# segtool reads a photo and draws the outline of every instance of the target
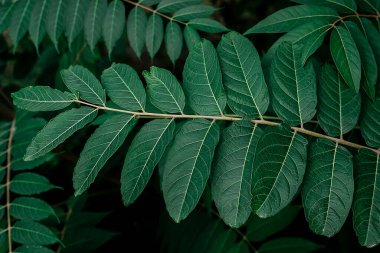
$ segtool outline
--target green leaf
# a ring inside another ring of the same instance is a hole
[[[157,4],[161,1],[159,0],[139,0],[138,3],[144,5],[149,6]]]
[[[75,94],[79,92],[79,98],[95,104],[104,106],[106,101],[105,92],[97,78],[87,69],[78,65],[74,65],[76,66],[71,66],[67,69],[61,70],[61,77],[65,84],[71,92]]]
[[[224,26],[224,25],[217,21],[209,18],[195,18],[197,19],[193,19],[189,22],[188,23],[189,26],[196,29],[197,30],[209,33],[215,33],[226,32],[230,30]]]
[[[74,252],[77,253],[88,252],[94,252],[107,242],[117,235],[117,234],[102,229],[94,228],[81,227],[74,230],[70,230],[65,233],[65,237],[64,242],[65,248],[63,248],[62,253],[70,253]]]
[[[106,90],[108,95],[114,103],[125,109],[135,111],[144,111],[145,106],[146,102],[146,96],[145,92],[144,87],[138,75],[134,69],[128,65],[124,64],[117,64],[113,63],[108,69],[104,70],[101,77],[102,83]]]
[[[353,207],[353,222],[355,231],[359,239],[360,244],[367,247],[372,247],[380,243],[380,232],[378,224],[380,223],[380,201],[379,203],[380,195],[380,155],[366,149],[360,149],[356,160],[355,183],[355,189]]]
[[[156,10],[162,13],[172,13],[178,10],[183,8],[201,3],[201,0],[160,0]]]
[[[46,30],[55,47],[58,52],[58,41],[60,37],[64,30],[65,13],[66,9],[67,1],[65,0],[54,0],[56,1],[51,1],[51,2],[48,6],[47,12],[46,23],[45,21],[46,26]]]
[[[64,112],[60,114],[53,119],[37,134],[28,147],[24,159],[26,161],[30,161],[44,155],[56,147],[63,142],[73,134],[77,131],[82,128],[89,123],[95,118],[97,114],[97,110],[92,108],[86,107],[79,108],[75,108]]]
[[[9,35],[13,44],[13,50],[15,51],[18,45],[18,43],[26,33],[28,29],[28,25],[30,20],[34,2],[33,0],[25,0],[23,1],[17,1],[15,4],[14,11],[13,11],[10,25],[9,30]]]
[[[46,33],[46,29],[45,25],[46,19],[46,14],[48,6],[50,1],[46,0],[36,0],[36,2],[32,11],[31,18],[29,25],[29,32],[38,54],[38,47],[41,41],[45,35]]]
[[[101,26],[103,22],[104,16],[104,12],[107,7],[107,0],[92,0],[87,10],[87,11],[84,22],[84,29],[86,40],[89,45],[91,50],[93,51],[97,43],[101,37]]]
[[[184,29],[184,37],[186,44],[186,45],[189,50],[190,51],[193,47],[195,45],[202,41],[201,40],[199,33],[193,28],[189,26],[186,26]]]
[[[262,246],[258,249],[260,253],[305,253],[316,251],[315,250],[323,248],[324,247],[320,245],[306,239],[294,237],[282,237],[284,238],[280,238],[269,241],[261,245]]]
[[[269,105],[269,93],[265,81],[263,72],[261,66],[260,58],[253,44],[245,37],[235,32],[231,32],[223,36],[218,48],[223,77],[223,81],[227,92],[227,102],[232,111],[237,114],[249,119],[260,117],[261,119]]]
[[[18,253],[53,253],[55,252],[45,247],[41,246],[24,245],[24,246],[19,247],[13,252]]]
[[[323,139],[319,139],[311,145],[309,152],[310,156],[302,190],[302,200],[305,211],[305,215],[311,230],[317,234],[331,237],[340,231],[350,211],[352,202],[354,189],[353,168],[352,156],[347,149],[331,141]]]
[[[104,166],[107,161],[118,149],[123,143],[129,133],[137,122],[137,120],[131,115],[122,114],[112,116],[95,131],[88,140],[83,149],[80,155],[80,157],[74,169],[73,184],[75,191],[75,196],[82,194],[94,181],[101,168]]]
[[[149,17],[146,30],[145,40],[145,44],[147,48],[150,58],[154,58],[155,55],[160,48],[161,44],[162,44],[164,31],[163,23],[162,19],[159,15],[155,14],[153,14]]]
[[[342,76],[345,81],[351,89],[358,93],[360,85],[361,75],[361,62],[359,52],[351,35],[344,27],[340,26],[336,26],[331,35],[330,40],[330,51],[335,64],[339,72]]]
[[[167,24],[165,32],[165,43],[166,51],[173,65],[175,65],[175,61],[180,57],[182,51],[183,39],[182,35],[182,31],[180,27],[177,23],[171,21]]]
[[[10,4],[0,5],[0,33],[4,32],[8,28],[10,24],[13,11],[15,4],[13,3],[8,3]]]
[[[307,140],[296,132],[292,132],[287,128],[282,126],[266,128],[263,134],[259,141],[253,167],[253,181],[252,186],[253,202],[253,210],[259,217],[264,218],[272,216],[276,214],[292,201],[298,190],[302,182],[305,171],[307,159]]]
[[[84,20],[86,15],[86,11],[88,8],[89,0],[69,0],[68,4],[65,11],[65,34],[67,38],[69,47],[71,50],[71,45],[74,40],[79,34],[82,31],[83,27]],[[55,16],[59,18],[59,15]]]
[[[274,56],[277,49],[283,42],[287,41],[297,44],[301,45],[302,57],[302,63],[305,64],[309,57],[321,46],[328,31],[332,28],[330,23],[323,20],[321,21],[316,21],[311,23],[307,23],[299,26],[284,35],[277,40],[270,48],[267,53],[263,58],[263,65],[269,65],[269,64]]]
[[[12,179],[10,188],[11,192],[16,193],[22,195],[32,195],[42,193],[58,187],[51,184],[47,178],[38,174],[34,173],[31,173],[27,172],[29,173],[24,173],[18,174]]]
[[[182,8],[174,13],[173,17],[175,20],[184,21],[189,21],[196,18],[205,18],[209,16],[214,13],[217,9],[214,7],[209,5],[205,5],[201,4],[203,5],[194,5]]]
[[[175,138],[169,151],[166,156],[166,160],[164,164],[164,174],[162,186],[166,207],[171,217],[177,222],[186,218],[196,206],[205,188],[209,176],[215,148],[219,140],[219,127],[215,121],[210,121],[203,119],[195,119],[185,123]]]
[[[333,22],[339,19],[338,13],[334,10],[330,8],[312,5],[302,5],[298,6],[293,6],[282,9],[276,12],[263,20],[245,32],[245,34],[260,33],[273,33],[288,32],[297,27],[306,23],[312,23],[312,22],[325,20],[327,22]]]
[[[24,244],[29,244],[34,245],[32,244],[43,245],[48,245],[60,242],[56,235],[48,228],[41,224],[35,222],[29,221],[17,221],[12,228],[12,240],[19,243]]]
[[[75,95],[68,93],[64,93],[58,90],[50,88],[49,86],[29,86],[18,91],[12,94],[13,102],[16,106],[22,109],[30,111],[48,111],[59,110],[65,108],[71,104],[75,99]]]
[[[197,43],[190,52],[185,64],[183,73],[184,87],[187,93],[189,106],[198,114],[215,115],[223,115],[223,111],[226,105],[226,96],[222,84],[222,76],[216,51],[211,42],[207,40]]]
[[[346,27],[350,33],[357,47],[358,51],[360,55],[361,63],[361,70],[362,74],[361,81],[361,85],[364,90],[373,102],[375,98],[375,88],[378,77],[378,69],[376,61],[371,46],[363,33],[359,28],[354,22],[349,21],[344,23]]]
[[[270,85],[273,103],[272,104],[274,110],[279,117],[285,122],[291,125],[302,125],[313,118],[316,112],[317,99],[316,86],[316,75],[311,62],[307,63],[305,67],[303,65],[301,60],[302,48],[298,45],[293,45],[288,42],[283,42],[276,51],[276,53],[271,65],[270,74]]]
[[[294,2],[302,4],[313,5],[318,5],[323,6],[330,7],[342,13],[355,13],[357,9],[356,5],[355,0],[306,0],[291,0]]]
[[[107,9],[103,24],[103,35],[104,39],[108,52],[109,57],[111,57],[113,47],[114,47],[118,39],[122,36],[125,25],[125,9],[124,5],[121,1],[117,0],[113,0],[109,5]]]
[[[262,219],[255,215],[248,220],[247,227],[247,238],[252,241],[257,242],[262,241],[282,230],[289,226],[296,218],[300,211],[300,206],[287,206],[280,212],[274,216],[268,218]]]
[[[147,184],[151,176],[156,165],[157,165],[171,141],[173,137],[175,126],[174,120],[162,119],[156,119],[144,125],[133,140],[126,156],[121,177],[121,191],[124,203],[127,206],[133,203],[141,193]]]
[[[263,131],[258,126],[248,122],[236,122],[223,131],[221,142],[220,142],[216,158],[216,164],[212,176],[212,196],[221,217],[225,223],[232,227],[236,228],[242,226],[248,219],[251,213],[251,202],[252,196],[251,191],[252,171],[252,167],[258,141]]]
[[[335,67],[330,64],[325,64],[322,68],[318,90],[318,121],[323,130],[330,136],[336,136],[341,137],[346,133],[352,130],[356,125],[359,117],[361,106],[361,99],[360,94],[357,94],[347,86]]]
[[[147,70],[142,73],[147,83],[147,91],[149,100],[153,105],[159,109],[164,112],[171,113],[179,113],[183,114],[183,110],[185,106],[185,97],[184,93],[180,84],[174,75],[169,71],[165,69],[152,66],[149,73]]]
[[[38,221],[46,218],[51,215],[56,217],[55,211],[49,204],[44,201],[37,198],[29,197],[20,197],[13,200],[10,206],[10,212],[13,217],[17,219],[29,220],[33,220]]]
[[[380,1],[376,0],[357,0],[357,4],[358,4],[360,8],[367,12],[374,13],[378,13],[380,10]]]
[[[143,9],[142,9],[138,7],[134,7],[129,13],[128,15],[127,24],[127,35],[129,43],[132,48],[136,54],[138,58],[140,58],[144,45],[145,37],[145,33],[147,25],[147,17]]]
[[[373,103],[368,101],[364,104],[364,108],[362,110],[361,120],[360,125],[361,133],[367,144],[368,145],[375,148],[380,148],[380,116],[379,118],[380,112],[380,98],[376,98],[374,102]]]

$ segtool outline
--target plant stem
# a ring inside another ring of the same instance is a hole
[[[105,106],[100,106],[83,101],[79,100],[75,100],[75,102],[88,106],[92,107],[98,110],[105,110],[117,112],[124,113],[132,115],[137,118],[149,118],[158,119],[162,118],[173,119],[206,119],[210,120],[231,121],[241,121],[245,119],[237,116],[218,116],[200,115],[178,114],[167,114],[157,113],[141,112],[137,112],[120,109],[113,108]],[[361,149],[361,148],[370,150],[377,154],[380,154],[380,150],[378,150],[362,145],[350,142],[345,140],[341,138],[337,138],[329,136],[312,131],[306,129],[302,127],[291,127],[292,130],[303,134],[319,138],[327,139],[339,144],[342,145],[357,149]],[[250,122],[260,125],[275,126],[281,125],[281,123],[277,122],[270,121],[265,119],[259,120],[252,119]]]
[[[149,12],[151,12],[160,16],[171,21],[173,21],[181,24],[186,26],[187,24],[187,23],[177,20],[172,17],[168,16],[153,9],[147,6],[139,4],[139,3],[129,0],[123,0],[123,1],[128,3],[145,10]]]
[[[10,195],[10,191],[11,171],[11,155],[12,145],[15,129],[15,124],[16,120],[14,119],[13,119],[10,127],[8,141],[7,147],[7,151],[6,178],[6,202],[7,222],[8,243],[8,245],[9,253],[13,253],[12,246],[12,230],[11,232],[12,226],[11,222],[10,207],[11,200]]]
[[[65,235],[67,229],[67,225],[71,217],[73,210],[70,208],[69,208],[67,213],[66,214],[63,228],[62,229],[60,239],[63,243]],[[59,245],[59,247],[56,252],[56,253],[60,253],[62,249],[62,245]]]

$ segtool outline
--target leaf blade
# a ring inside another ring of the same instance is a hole
[[[233,124],[223,131],[216,158],[216,164],[212,176],[212,196],[221,217],[225,223],[232,227],[238,228],[245,223],[251,213],[251,201],[252,197],[251,190],[251,181],[252,167],[258,141],[263,131],[256,125],[253,126],[250,122],[239,122]]]
[[[131,46],[138,58],[140,58],[144,46],[145,38],[145,33],[147,25],[148,20],[146,14],[141,8],[135,7],[129,12],[127,20],[127,34],[128,40]]]
[[[95,118],[97,114],[97,110],[87,107],[82,107],[77,109],[75,108],[60,114],[53,119],[37,134],[28,147],[24,159],[26,161],[30,161],[39,157],[45,154],[63,142],[69,137],[77,131],[82,128],[89,123]],[[67,122],[76,122],[73,124],[67,124]]]
[[[175,124],[173,120],[160,119],[156,119],[144,125],[134,139],[131,144],[125,159],[121,177],[121,189],[124,205],[128,206],[134,202],[144,189],[150,178],[156,165],[157,165],[171,141],[172,140],[175,128]]]
[[[243,36],[235,32],[231,32],[223,36],[218,48],[218,52],[220,59],[224,84],[226,86],[227,94],[227,103],[233,111],[237,114],[250,119],[259,117],[262,118],[269,105],[269,93],[265,82],[264,75],[262,70],[259,56],[256,49],[250,41]]]
[[[109,58],[111,57],[112,51],[113,48],[122,35],[124,30],[125,23],[125,19],[124,17],[125,13],[125,9],[124,5],[121,1],[117,0],[113,0],[109,5],[107,9],[106,15],[104,19],[102,32],[108,52]]]
[[[203,41],[194,46],[189,55],[186,61],[183,73],[184,88],[189,99],[188,101],[191,108],[198,114],[217,115],[223,115],[223,111],[226,105],[226,96],[222,84],[222,76],[216,51],[210,41],[204,40]],[[213,102],[210,104],[210,99]]]
[[[149,54],[149,55],[152,60],[160,48],[163,40],[164,35],[164,31],[162,18],[158,15],[154,14],[152,14],[149,18],[147,22],[146,34],[145,39],[145,44]]]
[[[102,13],[107,7],[107,1],[105,0],[92,0],[87,10],[84,22],[84,28],[85,36],[86,40],[89,45],[91,50],[93,51],[97,43],[101,37],[101,24],[103,23],[103,19],[104,17]]]
[[[183,114],[183,110],[185,106],[185,96],[181,86],[175,76],[170,72],[165,69],[152,66],[149,73],[147,70],[142,73],[147,83],[147,94],[150,101],[154,106],[161,110],[165,112],[172,113],[179,113]]]
[[[259,141],[253,167],[253,175],[252,192],[253,196],[252,205],[253,210],[259,217],[264,218],[272,216],[276,214],[288,204],[292,200],[301,184],[305,172],[307,153],[307,140],[296,132],[293,132],[282,126],[266,129]]]
[[[73,180],[73,185],[75,192],[75,196],[82,194],[94,181],[98,173],[108,160],[117,150],[122,144],[131,130],[138,121],[131,115],[123,115],[116,115],[112,116],[93,133],[86,143],[80,155],[80,157],[74,169]]]
[[[309,162],[304,181],[304,185],[302,191],[302,200],[305,211],[305,215],[311,230],[317,234],[331,237],[339,232],[348,216],[352,202],[354,189],[353,168],[352,156],[346,148],[327,140],[319,139],[312,144],[309,151],[310,153]]]
[[[182,31],[179,25],[172,21],[167,24],[165,31],[165,45],[167,53],[174,66],[176,61],[180,57],[182,50],[183,40]]]
[[[164,176],[162,185],[165,203],[170,216],[177,222],[187,217],[197,204],[206,185],[210,172],[212,157],[219,138],[219,128],[215,121],[211,122],[203,119],[197,119],[186,122],[182,127],[180,131],[176,136],[172,145],[166,156],[166,160],[164,166]]]
[[[22,109],[30,111],[48,111],[59,110],[65,108],[71,104],[75,99],[74,95],[68,93],[64,93],[58,90],[50,88],[49,86],[31,86],[22,89],[12,94],[13,102],[16,106]]]

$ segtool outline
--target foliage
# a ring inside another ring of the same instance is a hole
[[[94,227],[106,214],[82,211],[85,194],[102,174],[121,167],[121,175],[112,178],[120,189],[123,203],[130,208],[139,203],[141,195],[152,185],[162,192],[167,214],[161,214],[158,238],[163,252],[309,252],[323,250],[322,246],[306,238],[285,233],[273,238],[274,234],[287,227],[297,218],[301,207],[311,232],[327,237],[337,236],[352,222],[359,244],[369,248],[380,244],[379,218],[380,214],[380,79],[379,74],[380,2],[361,0],[295,0],[296,4],[278,10],[248,29],[243,35],[224,26],[217,14],[209,18],[218,8],[203,4],[201,0],[142,0],[138,2],[116,0],[68,1],[27,0],[0,5],[0,32],[9,28],[9,40],[15,52],[27,31],[38,53],[46,32],[63,56],[59,63],[55,86],[34,85],[12,90],[13,105],[22,110],[0,125],[0,175],[3,183],[0,194],[6,194],[2,214],[8,218],[0,223],[2,228],[0,240],[6,241],[11,253],[13,244],[22,244],[20,252],[33,251],[27,247],[39,247],[59,243],[57,252],[95,251],[116,234]],[[76,152],[83,147],[73,167],[72,182],[75,198],[63,201],[68,205],[60,238],[55,231],[57,225],[44,218],[57,212],[44,200],[30,196],[56,188],[42,174],[26,171],[46,163],[52,165],[64,146],[71,145]],[[99,54],[111,60],[120,48],[118,42],[124,33],[136,58],[142,59],[144,46],[150,59],[154,59],[164,41],[169,62],[140,71],[131,61],[123,60],[114,63],[79,60],[85,52],[76,45],[81,36],[93,54],[89,59],[100,59]],[[262,57],[257,48],[260,34],[282,33]],[[182,56],[184,43],[189,52],[181,70],[176,63]],[[75,60],[72,66],[66,57],[75,49]],[[255,46],[247,36],[255,36]],[[40,113],[34,117],[24,111]],[[220,38],[211,33],[225,33]],[[72,225],[71,220],[77,219],[79,224]],[[106,183],[107,176],[98,180]],[[65,34],[67,42],[60,37]]]

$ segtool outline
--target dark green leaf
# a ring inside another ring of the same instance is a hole
[[[104,70],[101,77],[102,83],[106,90],[108,95],[114,103],[125,109],[129,110],[133,110],[144,111],[146,102],[146,96],[145,92],[144,87],[138,75],[134,69],[128,65],[124,64],[117,64],[113,63],[108,69]]]
[[[307,63],[305,67],[303,65],[301,60],[302,48],[298,45],[294,45],[287,42],[283,42],[276,51],[276,54],[271,65],[270,81],[270,85],[272,96],[272,106],[277,115],[285,122],[291,125],[301,125],[301,126],[313,118],[316,112],[317,99],[316,86],[316,75],[311,62]]]
[[[184,86],[190,107],[198,114],[217,115],[223,115],[223,112],[226,105],[226,96],[222,84],[222,76],[216,51],[211,42],[207,40],[197,43],[190,52],[185,64],[183,74]]]
[[[78,161],[74,169],[73,180],[73,184],[75,191],[75,195],[77,196],[83,193],[94,181],[101,168],[104,166],[107,161],[118,149],[123,143],[129,133],[133,128],[137,121],[133,116],[125,114],[112,116],[95,131],[87,141],[81,153]]]
[[[50,88],[49,86],[31,86],[22,89],[12,94],[13,102],[16,106],[22,109],[30,111],[48,111],[59,110],[65,108],[71,104],[75,99],[75,95],[68,93],[64,93],[58,90]]]
[[[189,26],[186,26],[184,30],[184,37],[186,44],[187,47],[189,51],[194,47],[192,46],[194,46],[200,42],[201,42],[201,39],[199,33],[193,28]]]
[[[56,235],[48,228],[41,224],[35,222],[29,221],[18,221],[13,225],[12,230],[12,239],[16,242],[23,244],[27,244],[34,245],[32,244],[43,245],[48,245],[60,242]]]
[[[1,5],[0,8],[0,33],[1,33],[7,29],[9,29],[8,28],[10,24],[11,18],[15,4],[13,3],[8,3],[10,4]]]
[[[265,243],[259,248],[259,252],[262,253],[305,253],[312,252],[318,249],[322,248],[324,247],[320,245],[308,240],[302,238],[292,237],[282,237],[284,238],[280,238],[269,241]]]
[[[251,214],[251,202],[252,196],[251,191],[252,171],[253,161],[255,156],[257,144],[262,132],[258,126],[248,122],[234,122],[231,126],[224,130],[217,154],[215,168],[212,177],[212,196],[221,217],[225,223],[232,227],[239,227],[245,223]]]
[[[231,32],[221,38],[222,39],[218,47],[218,51],[220,59],[223,77],[223,81],[227,92],[227,102],[231,109],[237,114],[249,119],[256,118],[262,118],[269,105],[269,93],[265,81],[263,72],[261,66],[260,58],[253,44],[245,37],[235,32]]]
[[[266,33],[287,32],[303,24],[307,23],[311,23],[317,21],[325,20],[327,22],[332,22],[339,19],[338,13],[334,10],[330,8],[317,6],[313,5],[301,5],[299,6],[293,6],[285,8],[276,12],[260,22],[248,30],[245,34],[258,33]]]
[[[354,187],[352,155],[347,149],[331,141],[323,139],[319,139],[311,145],[309,152],[310,156],[302,190],[302,198],[305,211],[305,215],[311,230],[316,233],[324,236],[331,237],[340,231],[349,213],[352,203]]]
[[[150,102],[156,107],[161,110],[165,112],[172,113],[179,113],[183,114],[183,110],[185,106],[185,96],[183,92],[182,88],[180,84],[174,75],[169,71],[165,69],[152,66],[149,73],[147,70],[142,73],[147,83],[147,91]]]
[[[252,241],[256,242],[264,240],[276,233],[284,229],[291,224],[300,212],[300,206],[287,206],[280,212],[274,216],[264,219],[259,217],[255,215],[251,217],[248,221],[247,226],[248,230],[247,231],[247,238]]]
[[[156,10],[163,13],[172,13],[182,8],[194,5],[201,3],[201,0],[160,0]]]
[[[145,38],[145,33],[147,25],[147,17],[143,9],[142,9],[138,7],[134,7],[129,13],[128,15],[127,24],[127,35],[129,43],[139,59],[141,56],[142,50],[144,46]]]
[[[113,47],[114,47],[118,39],[122,36],[125,25],[125,9],[124,5],[121,1],[117,0],[113,0],[109,5],[107,9],[103,24],[103,30],[102,28],[104,40],[107,48],[109,57],[111,57]]]
[[[31,13],[33,8],[34,2],[33,0],[25,0],[21,1],[17,1],[15,4],[13,12],[9,29],[10,30],[9,35],[13,44],[14,51],[15,51],[18,45],[18,43],[22,38],[24,36],[28,29],[29,22],[31,17]]]
[[[173,219],[177,222],[187,217],[196,206],[206,185],[209,176],[215,148],[219,140],[219,127],[215,121],[210,121],[202,119],[195,119],[185,123],[175,138],[168,153],[164,166],[164,176],[162,185],[164,198],[168,212]]]
[[[144,125],[134,139],[129,148],[124,164],[121,177],[121,191],[124,203],[127,206],[133,203],[142,192],[149,180],[155,167],[158,163],[172,139],[175,128],[175,124],[173,120],[160,119],[156,119]]]
[[[315,5],[330,7],[337,10],[338,12],[345,13],[355,13],[357,9],[356,5],[355,0],[306,0],[291,0],[294,2],[302,4]]]
[[[44,155],[56,147],[77,131],[82,128],[87,124],[91,122],[95,118],[97,114],[97,110],[87,107],[82,107],[80,108],[75,108],[60,114],[53,119],[37,134],[28,147],[24,159],[26,161],[30,161]]]
[[[10,206],[10,212],[12,216],[18,219],[27,220],[33,220],[38,221],[46,218],[51,215],[56,217],[55,211],[49,204],[42,200],[36,198],[30,197],[20,197],[13,200]]]
[[[217,9],[212,6],[206,5],[193,5],[181,9],[174,13],[173,18],[176,20],[185,21],[189,21],[196,18],[205,18],[209,16],[214,13]]]
[[[284,207],[290,203],[296,194],[302,182],[305,171],[307,159],[307,140],[299,134],[283,126],[279,126],[266,129],[259,141],[253,167],[253,177],[252,190],[253,198],[252,202],[253,206],[253,210],[259,217],[264,218],[272,216],[281,211]]]
[[[82,30],[85,17],[86,11],[88,8],[89,0],[69,0],[68,3],[67,7],[65,11],[65,34],[67,38],[69,47],[70,49],[72,43]],[[55,18],[59,18],[60,14],[56,14]],[[56,35],[56,39],[58,39],[58,35]]]
[[[189,22],[188,23],[189,26],[196,29],[197,30],[209,33],[215,33],[226,32],[230,30],[224,26],[224,25],[217,21],[209,18],[195,18],[197,19],[193,19]]]
[[[45,23],[46,19],[46,14],[50,1],[46,0],[36,0],[36,2],[32,11],[31,15],[31,19],[29,25],[29,32],[38,54],[38,47],[41,41],[45,35],[46,33]]]
[[[58,42],[59,38],[63,32],[64,30],[64,24],[65,16],[64,16],[66,9],[67,1],[65,0],[55,0],[50,3],[47,10],[47,14],[45,25],[46,23],[46,30],[56,49],[58,50]]]
[[[11,192],[23,195],[32,195],[37,194],[48,191],[57,187],[51,184],[47,178],[38,174],[34,173],[20,173],[22,174],[18,174],[12,179],[10,188]]]
[[[172,21],[167,24],[165,32],[165,45],[167,53],[174,66],[176,61],[180,56],[182,51],[183,40],[182,31],[179,25]]]
[[[349,31],[341,26],[336,26],[333,31],[330,38],[330,51],[335,64],[339,72],[342,76],[345,81],[351,89],[358,93],[360,85],[361,75],[361,62],[359,52],[351,35]]]
[[[153,58],[157,52],[159,50],[162,43],[164,34],[164,30],[162,18],[158,15],[157,14],[153,14],[149,17],[146,30],[145,40],[145,44],[147,48],[150,58]]]
[[[336,136],[341,137],[346,133],[352,130],[356,125],[360,114],[361,98],[359,94],[357,94],[347,86],[342,78],[334,66],[330,64],[325,64],[322,69],[320,76],[320,80],[318,90],[318,96],[319,100],[318,109],[318,121],[325,132],[331,136]]]
[[[79,93],[79,98],[95,104],[104,106],[106,101],[105,92],[97,78],[87,69],[78,65],[74,65],[76,66],[71,66],[67,69],[61,70],[61,75],[63,80],[65,84],[73,94]]]
[[[55,252],[45,247],[41,246],[33,246],[25,245],[20,247],[19,247],[13,252],[18,253],[53,253]]]
[[[379,228],[380,220],[380,201],[379,203],[380,195],[380,154],[376,154],[370,150],[360,149],[356,160],[355,183],[355,189],[353,207],[353,220],[355,232],[359,238],[360,244],[367,247],[372,247],[380,243],[380,232]]]
[[[367,144],[368,145],[375,148],[380,148],[380,116],[379,118],[380,112],[380,98],[376,98],[374,102],[373,103],[368,101],[365,103],[363,108],[361,117],[362,117],[360,124],[361,129],[361,133],[365,140]]]
[[[101,37],[101,26],[103,22],[104,16],[104,12],[107,7],[107,0],[92,0],[87,11],[86,16],[84,22],[84,29],[86,40],[89,45],[91,50],[93,51],[97,43]]]

